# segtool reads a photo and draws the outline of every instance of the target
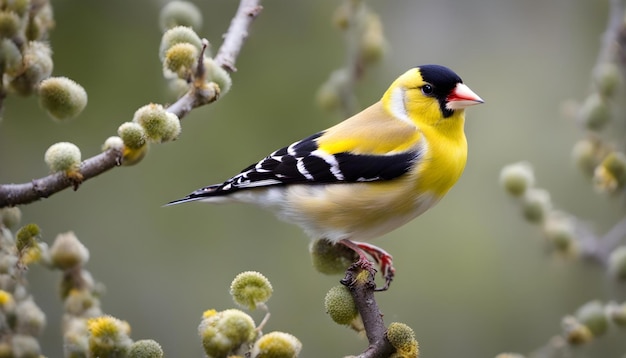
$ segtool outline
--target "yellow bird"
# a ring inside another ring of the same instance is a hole
[[[391,255],[379,248],[363,241],[369,241],[399,227],[423,213],[437,203],[459,179],[465,167],[467,155],[467,144],[464,131],[465,107],[484,102],[451,70],[441,65],[425,65],[408,70],[394,81],[379,101],[357,114],[334,126],[275,151],[260,161],[245,168],[238,174],[222,183],[204,187],[179,200],[172,201],[168,205],[194,201],[253,203],[273,211],[282,219],[300,225],[313,239],[323,239],[342,244],[356,251],[361,265],[371,268],[366,252],[378,263],[386,282],[382,290],[387,289],[394,275]]]

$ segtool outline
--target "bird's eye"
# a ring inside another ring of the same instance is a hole
[[[426,95],[431,95],[433,92],[433,87],[431,85],[427,84],[421,87],[421,89],[423,94]]]

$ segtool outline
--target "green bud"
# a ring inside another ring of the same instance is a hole
[[[144,129],[140,124],[133,122],[126,122],[118,127],[118,135],[122,140],[125,147],[132,149],[138,149],[144,147],[146,144],[146,135]]]
[[[197,67],[199,51],[195,46],[189,43],[177,43],[170,47],[166,52],[163,64],[164,76],[167,78],[172,78],[177,77],[181,79],[187,79],[191,78]]]
[[[128,358],[161,358],[164,356],[164,352],[158,342],[150,339],[146,339],[137,341],[132,344],[128,353]]]
[[[342,285],[338,285],[329,290],[325,297],[325,309],[335,323],[342,325],[350,325],[359,315],[354,300],[348,288]]]
[[[35,90],[37,84],[44,79],[49,77],[52,72],[53,66],[53,62],[51,56],[51,49],[46,43],[38,41],[31,41],[24,45],[22,52],[22,67],[18,74],[9,80],[9,89],[18,94],[26,96],[32,94]]]
[[[595,187],[601,192],[612,194],[619,192],[626,184],[626,157],[623,153],[614,151],[608,154],[601,163],[595,170],[593,179]]]
[[[0,209],[0,216],[2,225],[7,228],[11,229],[17,226],[21,220],[21,210],[17,207],[7,207]]]
[[[534,186],[535,180],[532,166],[527,162],[520,162],[508,165],[503,168],[500,173],[500,183],[505,190],[512,196],[518,197],[525,193],[527,189]]]
[[[79,168],[81,161],[81,153],[79,148],[74,144],[67,142],[59,142],[49,147],[45,154],[44,158],[46,163],[52,172],[59,172],[63,171],[65,172],[74,171]]]
[[[176,26],[185,26],[190,27],[197,31],[201,29],[203,20],[200,9],[193,3],[185,1],[171,1],[164,6],[161,10],[159,18],[159,23],[162,31],[164,32]]]
[[[21,20],[18,14],[12,11],[0,11],[0,38],[12,38],[17,35],[18,31],[20,30],[21,24]]]
[[[562,326],[563,334],[567,342],[571,345],[580,345],[585,344],[593,340],[593,334],[589,328],[585,325],[580,323],[577,319],[571,316],[568,316],[562,319]]]
[[[396,350],[395,357],[418,357],[419,353],[419,346],[417,340],[416,340],[414,331],[407,325],[402,323],[394,322],[387,327],[386,337],[389,342]]]
[[[552,209],[552,205],[549,192],[543,189],[535,188],[531,188],[526,190],[522,198],[522,208],[524,216],[530,223],[542,223],[548,212]]]
[[[61,121],[76,117],[83,111],[87,104],[87,94],[83,87],[71,79],[64,77],[51,77],[44,80],[40,83],[38,92],[39,96],[39,103],[54,120]]]
[[[39,4],[34,9],[38,10],[34,16],[35,17],[31,16],[25,31],[27,39],[32,40],[41,40],[47,38],[49,31],[53,29],[55,24],[54,20],[53,15],[52,7],[47,0],[44,4]]]
[[[621,84],[622,75],[620,69],[616,64],[612,63],[603,63],[595,69],[593,79],[595,85],[599,92],[603,97],[608,98],[612,97],[616,93],[619,88]]]
[[[365,28],[361,36],[360,44],[361,56],[364,63],[369,64],[378,63],[385,54],[387,45],[384,37],[382,24],[378,15],[370,11],[365,21],[364,26]]]
[[[607,314],[612,323],[621,328],[626,328],[626,303],[619,304],[615,303],[610,303],[607,307]]]
[[[202,41],[198,35],[190,27],[180,26],[176,26],[166,31],[163,36],[161,40],[159,51],[159,57],[162,62],[165,58],[167,52],[170,48],[176,44],[181,43],[188,43],[193,45],[197,49],[199,54],[203,48]]]
[[[133,122],[138,123],[143,129],[148,140],[154,142],[165,142],[177,139],[181,131],[180,121],[176,115],[167,111],[162,105],[156,104],[149,104],[138,109],[135,113],[133,118]]]
[[[59,234],[56,238],[50,249],[52,264],[56,267],[62,270],[68,270],[78,266],[82,266],[89,260],[89,251],[78,239],[74,233],[70,231],[70,232]]]
[[[348,73],[345,69],[339,69],[332,72],[328,80],[322,84],[317,93],[316,97],[318,105],[323,109],[329,111],[339,108],[342,104],[342,94],[346,89],[350,80],[350,77]]]
[[[557,252],[566,256],[575,256],[578,252],[578,243],[576,233],[576,225],[572,218],[563,213],[554,211],[548,214],[548,215],[544,222],[542,227],[544,235],[550,244],[554,247]]]
[[[312,241],[309,250],[311,254],[313,266],[318,271],[324,274],[343,274],[349,266],[357,259],[358,255],[351,249],[344,245],[336,244],[324,239]]]
[[[122,139],[118,136],[109,136],[105,141],[102,147],[102,151],[106,151],[112,149],[118,151],[123,151],[124,147],[124,143]]]
[[[580,108],[579,117],[585,127],[593,131],[598,131],[604,128],[611,118],[611,112],[607,101],[597,93],[591,93],[585,100]]]
[[[575,144],[572,150],[572,160],[576,165],[582,172],[592,178],[595,169],[598,164],[598,155],[599,147],[597,143],[590,139],[582,139]]]
[[[40,235],[41,231],[38,225],[32,223],[24,226],[17,231],[16,236],[16,245],[18,252],[22,252],[26,248],[36,245],[35,238]]]
[[[205,74],[207,82],[213,82],[219,86],[220,92],[220,97],[226,94],[230,89],[232,85],[232,80],[229,73],[222,67],[217,65],[212,58],[204,58]]]
[[[608,271],[611,276],[619,280],[626,281],[626,245],[623,245],[616,248],[610,253],[608,261]]]
[[[608,321],[603,304],[598,301],[590,301],[579,308],[576,312],[575,316],[577,321],[589,328],[590,331],[594,337],[597,337],[604,334],[608,328]]]
[[[0,69],[10,78],[17,76],[22,69],[22,61],[23,59],[21,51],[15,43],[9,39],[4,39],[0,38]]]
[[[252,271],[249,271],[238,274],[232,282],[230,288],[230,293],[234,301],[239,305],[253,310],[260,304],[267,302],[271,296],[273,291],[272,286],[268,279],[260,273]]]
[[[203,319],[198,327],[198,331],[201,338],[204,350],[207,355],[213,357],[224,357],[238,349],[241,345],[253,342],[256,336],[256,332],[254,322],[250,316],[239,310],[230,309],[220,312],[213,310],[206,311],[203,315]]]
[[[294,336],[290,334],[282,332],[270,332],[257,340],[252,348],[251,355],[252,358],[296,358],[300,353],[302,346],[301,342]]]

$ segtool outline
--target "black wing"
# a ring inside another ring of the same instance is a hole
[[[399,177],[409,171],[413,163],[420,158],[421,154],[420,150],[387,155],[363,155],[344,152],[332,155],[318,150],[317,139],[325,132],[321,132],[275,151],[262,160],[244,169],[237,175],[220,184],[213,185],[199,189],[180,201],[176,201],[171,203],[195,200],[204,197],[226,195],[235,191],[262,187],[305,183],[316,184],[367,182],[389,180]]]

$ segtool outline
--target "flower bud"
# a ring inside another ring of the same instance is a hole
[[[419,346],[413,330],[407,325],[402,323],[394,322],[387,327],[386,337],[389,342],[396,350],[396,357],[418,357],[419,353]]]
[[[593,80],[594,84],[598,91],[603,97],[608,98],[612,97],[616,93],[619,88],[621,84],[622,75],[620,69],[616,64],[612,63],[601,63],[595,70],[593,76]]]
[[[370,64],[378,63],[385,54],[387,45],[384,37],[382,24],[378,15],[370,11],[365,21],[364,26],[365,28],[361,36],[360,44],[361,58],[365,64]]]
[[[0,69],[10,78],[17,76],[22,69],[22,61],[23,59],[21,51],[15,43],[9,39],[5,38],[0,38]]]
[[[518,197],[525,193],[527,189],[534,186],[535,180],[532,166],[527,162],[520,162],[512,164],[503,167],[500,173],[500,182],[504,189],[512,196]]]
[[[163,61],[167,52],[170,48],[176,44],[181,43],[188,43],[193,45],[197,49],[199,54],[203,48],[202,41],[198,35],[190,27],[180,26],[176,26],[166,31],[162,37],[160,46],[159,51],[159,58]]]
[[[613,303],[609,304],[607,308],[607,314],[612,323],[621,328],[626,328],[626,302],[621,304]]]
[[[164,61],[163,62],[163,66],[164,76],[167,78],[172,78],[177,77],[181,79],[187,79],[191,78],[197,66],[199,51],[195,46],[189,43],[177,43],[169,48],[166,52]]]
[[[164,6],[161,10],[159,18],[159,23],[162,31],[167,31],[167,30],[177,26],[185,26],[190,27],[197,31],[201,29],[203,20],[202,17],[201,12],[195,4],[187,1],[171,1]]]
[[[325,297],[325,309],[333,321],[341,325],[350,325],[359,315],[354,300],[349,290],[344,285],[338,285],[329,290]]]
[[[316,98],[319,106],[323,109],[329,111],[339,108],[342,104],[342,94],[346,89],[350,80],[350,77],[348,73],[345,69],[339,69],[332,72],[328,80],[321,85],[317,92]]]
[[[16,322],[16,332],[27,335],[34,336],[38,336],[42,333],[46,323],[46,318],[44,313],[35,303],[32,299],[28,299],[21,301],[17,304],[15,312]]]
[[[596,189],[602,192],[612,194],[616,193],[620,190],[623,189],[626,184],[626,155],[620,152],[612,152],[607,155],[599,166],[595,170],[593,179]]]
[[[562,326],[563,334],[567,342],[571,345],[580,345],[585,344],[593,340],[593,335],[591,331],[588,327],[581,323],[575,318],[571,316],[568,316],[562,319]]]
[[[524,216],[530,223],[542,223],[548,212],[552,209],[552,205],[549,192],[543,189],[531,188],[527,190],[522,198],[522,208]]]
[[[89,251],[78,239],[72,231],[58,235],[50,249],[51,260],[54,266],[62,270],[68,270],[78,266],[82,266],[89,260]]]
[[[127,322],[118,319],[111,316],[102,316],[88,319],[89,343],[89,347],[90,357],[125,357],[132,343],[129,337],[130,327]]]
[[[7,228],[11,229],[17,226],[21,220],[21,215],[22,217],[21,210],[17,207],[7,207],[0,209],[0,216],[2,225]]]
[[[608,271],[611,276],[617,279],[622,281],[626,281],[626,245],[623,245],[616,248],[610,253],[608,261]]]
[[[46,163],[52,172],[59,172],[63,171],[65,172],[74,171],[79,168],[81,161],[81,153],[79,148],[72,143],[66,142],[59,142],[49,147],[45,154],[44,158]]]
[[[593,131],[598,131],[604,128],[609,121],[611,116],[610,110],[608,102],[597,93],[591,93],[585,100],[580,108],[579,117],[583,125],[587,128]]]
[[[320,239],[312,242],[309,249],[311,255],[314,268],[318,271],[324,274],[339,274],[344,273],[349,266],[357,259],[357,254],[351,249],[343,245],[334,244],[326,239]]]
[[[118,136],[109,136],[105,141],[102,147],[102,150],[105,151],[112,149],[120,152],[124,150],[124,143],[122,139]]]
[[[22,52],[22,67],[19,73],[9,81],[9,89],[18,94],[25,96],[33,93],[38,83],[52,74],[53,62],[51,58],[51,49],[46,43],[38,41],[31,41],[24,45]]]
[[[544,235],[548,241],[554,248],[559,253],[567,256],[576,255],[578,251],[578,243],[576,233],[576,224],[574,219],[561,212],[551,212],[546,218],[542,227]]]
[[[254,322],[250,316],[239,310],[233,309],[229,309],[221,312],[210,310],[203,315],[203,319],[198,327],[198,331],[201,338],[204,350],[207,355],[213,357],[223,357],[236,350],[243,344],[250,343],[255,339],[256,334]]]
[[[590,301],[579,308],[576,312],[575,316],[577,321],[589,328],[590,331],[594,337],[597,337],[604,334],[608,328],[608,321],[603,304],[598,301]]]
[[[133,122],[126,122],[119,126],[118,131],[118,135],[122,140],[125,147],[132,149],[138,149],[144,147],[146,144],[146,135],[144,129],[140,124]]]
[[[270,332],[257,340],[252,348],[251,355],[252,358],[296,358],[300,353],[302,346],[301,342],[294,336],[290,334],[282,332]]]
[[[232,85],[232,80],[229,73],[223,68],[215,63],[213,59],[209,58],[205,58],[203,62],[205,69],[205,74],[207,82],[213,82],[218,85],[220,92],[220,97],[226,94],[230,89]]]
[[[0,38],[6,38],[10,39],[17,35],[18,31],[20,30],[21,24],[21,20],[18,14],[12,11],[0,11]]]
[[[149,104],[138,109],[135,113],[133,118],[133,122],[140,124],[144,131],[146,139],[153,142],[165,142],[177,139],[181,131],[180,121],[176,115],[165,110],[162,105],[156,104]]]
[[[136,341],[132,344],[128,353],[128,358],[160,358],[164,357],[164,353],[159,343],[153,340],[148,339]]]
[[[600,150],[599,145],[590,139],[582,139],[575,144],[572,150],[572,159],[575,164],[582,172],[592,178],[595,169],[599,162],[598,158],[599,150]]]
[[[260,304],[265,303],[271,296],[273,291],[272,286],[268,279],[260,273],[252,271],[249,271],[238,274],[232,282],[230,288],[230,293],[236,303],[242,307],[246,307],[252,310],[256,308]]]
[[[41,357],[41,351],[40,346],[36,338],[28,335],[16,334],[11,337],[11,345],[12,353],[11,357]]]
[[[42,81],[39,86],[39,100],[41,107],[45,109],[50,116],[57,121],[61,121],[73,118],[79,115],[83,111],[87,104],[87,94],[83,87],[71,79],[64,77],[51,77]]]

